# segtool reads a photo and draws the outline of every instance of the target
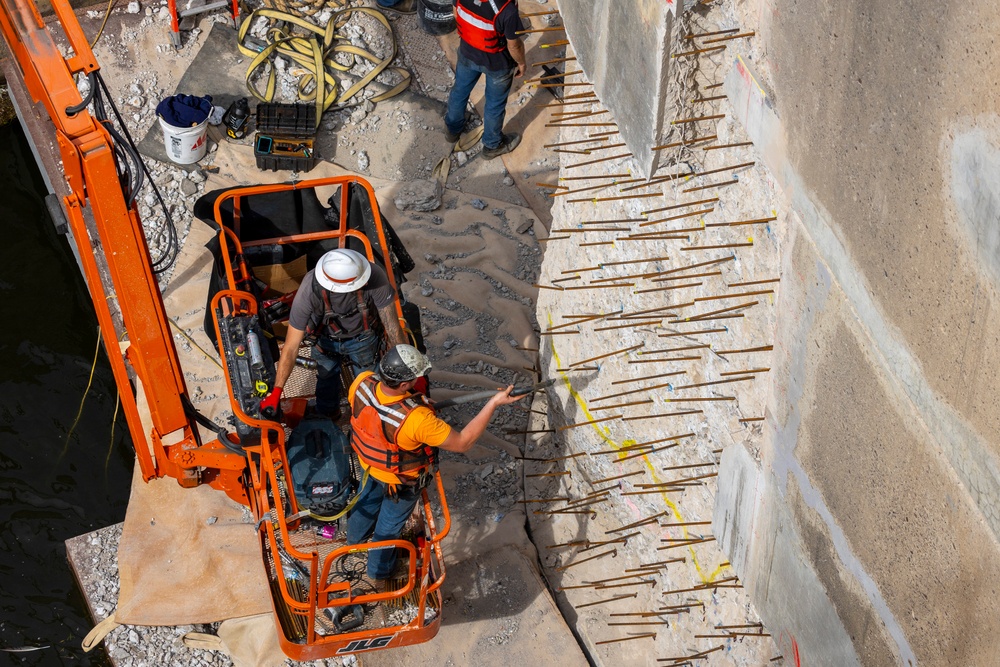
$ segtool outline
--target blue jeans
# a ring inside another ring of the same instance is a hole
[[[455,84],[450,92],[445,120],[448,131],[453,134],[460,134],[465,128],[465,111],[471,92],[481,75],[486,75],[485,96],[484,131],[482,141],[484,148],[496,149],[502,141],[502,129],[506,112],[507,97],[512,86],[515,69],[495,71],[474,63],[459,52],[455,77]]]
[[[364,488],[360,492],[360,497],[348,516],[347,539],[348,544],[359,544],[371,537],[374,542],[398,539],[407,520],[410,516],[421,496],[421,492],[414,486],[397,485],[396,497],[391,497],[388,493],[388,485],[369,476]],[[367,572],[370,579],[384,579],[389,577],[395,567],[396,559],[396,549],[392,547],[372,549],[368,551]]]
[[[316,410],[324,415],[335,412],[340,405],[342,383],[340,370],[342,360],[346,358],[355,376],[366,370],[374,371],[381,341],[373,331],[366,331],[352,338],[338,340],[328,337],[320,337],[313,349],[311,358],[317,362]]]

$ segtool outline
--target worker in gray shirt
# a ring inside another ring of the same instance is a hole
[[[380,349],[384,349],[377,325],[380,320],[388,348],[405,342],[395,306],[395,293],[384,270],[356,251],[345,249],[336,249],[324,254],[313,271],[306,274],[293,300],[289,316],[287,333],[276,368],[275,387],[261,403],[261,411],[265,414],[276,414],[283,388],[294,367],[299,348],[306,335],[317,336],[311,357],[317,362],[316,411],[332,417],[338,416],[341,396],[340,365],[346,359],[355,376],[365,370],[374,370]]]

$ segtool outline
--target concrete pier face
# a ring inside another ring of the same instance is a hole
[[[663,131],[672,20],[673,2],[666,3],[661,0],[617,0],[613,2],[594,2],[590,0],[562,0],[559,4],[562,19],[579,65],[604,105],[618,124],[622,139],[634,156],[641,173],[647,177],[656,170],[659,160],[658,153],[652,150],[656,146]],[[566,88],[567,94],[573,94],[573,88]]]
[[[765,436],[758,461],[739,448],[724,454],[714,519],[715,532],[785,656],[798,655],[802,665],[994,665],[1000,648],[997,583],[1000,566],[1000,409],[1000,314],[998,256],[1000,245],[1000,86],[995,85],[1000,52],[992,45],[996,5],[980,0],[956,6],[942,22],[940,3],[806,3],[793,0],[766,0],[752,13],[760,18],[767,56],[759,65],[737,58],[724,86],[735,112],[766,160],[795,215],[785,250]]]

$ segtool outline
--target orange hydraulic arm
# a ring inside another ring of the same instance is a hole
[[[62,201],[90,291],[144,479],[170,475],[187,487],[205,480],[246,502],[241,480],[246,460],[215,442],[200,446],[196,424],[185,410],[187,392],[143,231],[135,208],[128,206],[119,181],[111,134],[84,106],[74,78],[77,74],[91,75],[100,69],[67,0],[52,0],[53,9],[69,43],[71,56],[64,58],[33,0],[0,0],[0,28],[32,101],[41,106],[52,123],[68,190]],[[148,402],[152,424],[148,431],[143,425],[130,378],[140,380]],[[119,340],[129,344],[124,354],[120,349]]]

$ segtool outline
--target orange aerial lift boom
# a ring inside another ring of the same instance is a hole
[[[92,93],[97,85],[98,64],[67,0],[53,0],[52,6],[73,55],[64,58],[46,21],[32,0],[0,0],[0,28],[34,109],[21,111],[43,113],[50,120],[65,177],[61,202],[95,308],[107,352],[120,392],[143,480],[170,475],[189,487],[206,481],[242,503],[247,502],[242,478],[245,461],[217,441],[201,444],[188,396],[145,238],[135,206],[129,206],[124,198],[110,130],[89,112],[77,87],[75,75],[87,75]],[[136,378],[143,385],[153,424],[144,429],[135,397],[129,386]]]
[[[316,659],[431,640],[439,628],[444,570],[441,542],[449,530],[450,520],[440,478],[436,474],[402,539],[351,546],[341,537],[319,546],[293,493],[284,439],[296,420],[270,421],[245,408],[247,393],[234,396],[235,365],[222,356],[238,431],[257,430],[260,438],[251,444],[200,417],[190,400],[135,201],[145,170],[125,127],[103,118],[103,96],[109,96],[90,47],[67,0],[52,0],[54,19],[44,20],[33,0],[0,0],[0,29],[12,56],[3,62],[11,94],[58,205],[49,207],[56,217],[64,217],[92,299],[144,481],[168,475],[184,486],[210,485],[253,510],[262,551],[263,571],[271,588],[281,649],[295,659]],[[256,297],[242,288],[250,270],[242,259],[239,210],[249,196],[327,185],[340,186],[339,220],[326,232],[266,240],[276,244],[316,241],[360,245],[371,261],[381,257],[394,288],[398,283],[388,259],[392,254],[371,186],[359,178],[349,177],[318,182],[233,189],[216,199],[214,214],[227,281],[210,304],[217,337],[234,324],[254,322],[260,307]],[[370,548],[399,548],[407,573],[388,590],[365,590],[356,566]],[[367,212],[365,234],[349,228],[348,190]],[[233,202],[235,226],[226,228],[219,207],[225,201]],[[409,604],[407,618],[387,620],[386,607],[400,608]],[[199,424],[220,435],[203,443]],[[140,391],[150,411],[147,423],[140,410]],[[52,31],[59,26],[66,41],[62,50]],[[78,91],[78,77],[90,83],[85,97]],[[402,325],[407,320],[397,298],[397,311]],[[381,610],[383,620],[373,619],[372,610]],[[290,402],[304,404],[304,397],[292,397]]]

